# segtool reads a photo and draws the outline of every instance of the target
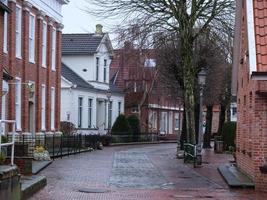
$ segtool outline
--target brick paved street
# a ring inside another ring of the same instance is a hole
[[[152,200],[215,199],[237,199],[244,200],[248,199],[259,200],[267,199],[267,194],[261,193],[255,193],[254,190],[230,190],[219,175],[216,168],[220,163],[227,162],[232,157],[229,155],[214,155],[212,151],[206,151],[204,157],[205,164],[200,168],[195,169],[190,165],[184,165],[182,160],[175,159],[176,144],[161,144],[159,145],[125,146],[117,147],[110,147],[106,148],[102,151],[97,151],[68,157],[54,161],[49,167],[44,170],[41,174],[47,176],[48,184],[45,188],[31,198],[33,200],[37,199],[44,200],[88,200]],[[80,192],[92,189],[98,189],[97,193]]]

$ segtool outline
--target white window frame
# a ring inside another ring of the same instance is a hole
[[[100,62],[100,58],[98,57],[96,57],[96,81],[99,81],[99,70]]]
[[[93,99],[92,98],[88,98],[88,128],[92,128],[92,117],[93,103]]]
[[[15,80],[15,111],[16,125],[16,129],[17,131],[21,131],[21,108],[22,110],[21,103],[21,94],[22,90],[21,85],[21,78],[16,77]]]
[[[55,88],[53,87],[51,87],[51,130],[55,130]]]
[[[35,63],[35,20],[36,18],[34,14],[30,13],[29,18],[29,62],[34,63]],[[33,19],[33,21],[30,20]]]
[[[43,26],[42,33],[43,36],[42,41],[42,67],[46,68],[47,66],[47,24],[44,20],[43,22]]]
[[[112,112],[113,108],[113,101],[109,101],[108,104],[108,129],[111,129],[112,125],[112,118],[113,110]]]
[[[108,78],[107,77],[107,59],[104,59],[104,63],[103,76],[103,82],[105,82],[106,83]]]
[[[79,96],[78,99],[78,111],[77,115],[78,113],[77,126],[78,128],[82,128],[83,126],[83,108],[84,98],[83,96]],[[80,103],[80,99],[82,100],[81,102],[81,106]]]
[[[21,35],[22,29],[22,10],[21,6],[17,5],[16,6],[16,20],[15,24],[16,22],[15,31],[15,45],[16,57],[20,59],[21,59],[21,45],[22,33]]]
[[[41,128],[44,132],[46,129],[46,88],[45,84],[42,84],[41,87]]]
[[[53,26],[52,33],[52,51],[51,49],[52,60],[51,67],[52,71],[56,71],[56,39],[57,37],[56,30]]]

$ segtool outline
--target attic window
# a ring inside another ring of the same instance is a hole
[[[84,69],[81,71],[86,72],[87,72],[87,69]]]

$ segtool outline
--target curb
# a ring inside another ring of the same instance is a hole
[[[115,146],[121,146],[134,145],[138,145],[153,144],[164,144],[177,143],[177,141],[161,141],[157,142],[139,142],[123,143],[114,143],[109,145],[110,147]]]
[[[22,200],[26,200],[27,199],[47,185],[47,180],[45,176],[32,176],[30,177],[25,177],[26,179],[21,185],[21,198]]]

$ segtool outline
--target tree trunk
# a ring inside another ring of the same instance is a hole
[[[193,31],[191,27],[190,29],[190,24],[191,23],[186,20],[185,19],[183,26],[182,24],[181,39],[181,50],[181,58],[183,69],[183,76],[184,96],[185,108],[186,118],[187,140],[188,141],[193,144],[196,144],[195,123],[194,107],[195,105],[194,93],[195,71],[193,64],[193,37],[192,35]]]
[[[204,139],[203,148],[211,148],[210,142],[211,138],[212,126],[213,110],[213,105],[209,105],[207,106],[206,121],[206,126],[205,130]]]
[[[195,109],[194,111],[195,113],[195,124],[196,140],[197,144],[199,143],[198,138],[199,140],[198,134],[199,136],[199,124],[200,110],[200,106],[199,102],[197,98],[195,98],[195,107],[194,105]]]
[[[222,104],[220,106],[220,113],[219,120],[218,135],[221,136],[222,134],[222,132],[223,126],[225,122],[225,118],[226,106]]]
[[[187,141],[187,137],[186,122],[186,115],[184,111],[183,113],[183,118],[182,125],[182,129],[180,137],[180,149],[183,150],[184,150],[184,143],[189,141]]]

